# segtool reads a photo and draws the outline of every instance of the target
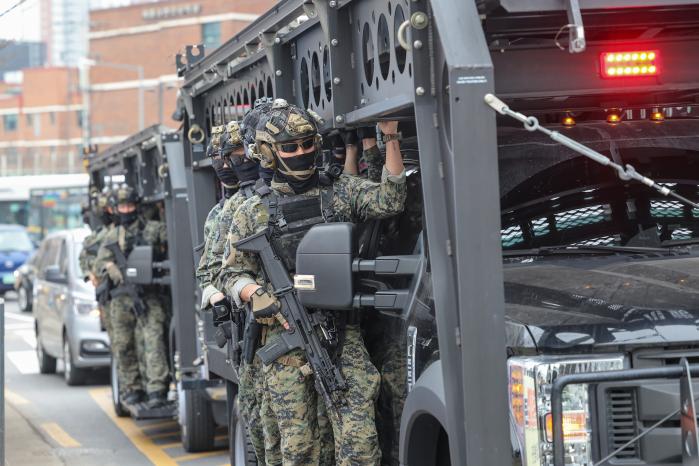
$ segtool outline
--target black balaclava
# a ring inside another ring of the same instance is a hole
[[[232,189],[236,187],[238,183],[238,179],[235,172],[232,168],[225,166],[224,160],[216,159],[212,159],[212,166],[218,178],[227,188]]]
[[[274,170],[270,168],[265,168],[261,166],[258,166],[259,177],[269,186],[271,183],[273,179],[274,175]]]
[[[293,190],[296,194],[300,194],[318,186],[318,173],[316,167],[316,161],[317,151],[312,152],[298,156],[283,158],[275,154],[276,162],[276,171],[274,175],[275,180],[287,183]],[[302,179],[293,175],[292,172],[306,172],[307,171],[313,171]]]
[[[105,210],[103,210],[100,216],[100,220],[104,226],[111,224],[114,220],[114,216]]]
[[[233,168],[240,183],[253,182],[259,179],[259,175],[258,164],[243,155],[235,155],[231,154],[228,157]]]
[[[120,224],[126,226],[130,225],[131,224],[138,219],[138,213],[137,209],[132,212],[126,213],[119,213]]]

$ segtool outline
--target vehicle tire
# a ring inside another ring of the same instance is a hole
[[[64,335],[63,350],[64,372],[64,378],[67,385],[72,386],[80,385],[84,384],[87,374],[86,370],[79,368],[74,365],[72,352],[67,335]]]
[[[255,466],[258,464],[254,448],[251,442],[247,431],[247,427],[239,411],[237,396],[228,417],[229,423],[228,435],[230,462],[230,466]]]
[[[179,411],[184,414],[184,419],[180,419],[182,444],[185,451],[192,453],[196,452],[211,451],[214,447],[214,441],[216,424],[211,409],[211,402],[202,390],[192,389],[180,390],[179,403],[183,403],[183,410]]]
[[[44,350],[39,333],[38,326],[35,326],[36,346],[36,352],[39,365],[39,369],[41,374],[54,374],[56,371],[56,367],[57,359],[47,354]]]
[[[21,312],[27,313],[32,311],[32,300],[31,293],[29,293],[24,283],[22,283],[17,291],[17,298],[18,306]]]
[[[110,364],[110,380],[112,399],[113,404],[115,412],[118,417],[125,417],[129,416],[129,412],[124,408],[120,400],[120,390],[117,372],[117,364],[113,356]]]

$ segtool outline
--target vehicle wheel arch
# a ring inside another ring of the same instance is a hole
[[[401,465],[440,466],[449,464],[449,443],[446,427],[446,416],[447,410],[445,401],[442,372],[441,361],[434,361],[421,375],[406,398],[402,415],[400,433],[400,445],[399,460]]]

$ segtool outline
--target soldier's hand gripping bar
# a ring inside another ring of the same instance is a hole
[[[632,165],[628,164],[624,166],[616,163],[604,155],[556,131],[550,130],[541,126],[536,117],[523,115],[524,114],[512,110],[502,101],[492,94],[486,94],[484,97],[485,103],[499,113],[515,119],[523,123],[525,129],[529,131],[539,131],[545,134],[555,141],[602,165],[610,167],[616,171],[620,179],[625,180],[634,180],[654,189],[663,195],[672,197],[694,208],[699,208],[699,204],[692,201],[665,187],[658,184],[653,180],[638,173]]]

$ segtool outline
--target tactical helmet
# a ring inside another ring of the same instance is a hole
[[[225,131],[225,126],[219,125],[220,126],[215,126],[211,128],[210,146],[212,149],[212,155],[209,156],[214,156],[218,155],[221,143],[221,137]]]
[[[125,184],[120,186],[116,190],[115,196],[116,204],[121,204],[138,203],[139,199],[138,193],[133,188]]]
[[[255,136],[257,146],[256,151],[259,155],[261,168],[275,169],[277,160],[275,144],[314,137],[315,141],[316,153],[320,148],[320,137],[318,133],[317,121],[315,116],[283,99],[275,99],[269,108],[261,117],[257,125]]]
[[[222,136],[220,142],[220,152],[223,157],[235,149],[243,146],[241,135],[240,127],[237,121],[231,121],[226,126],[226,131]]]
[[[265,142],[269,144],[273,144],[295,140],[317,135],[318,131],[315,119],[312,115],[298,107],[290,104],[285,99],[275,99],[266,115],[260,122],[257,127],[256,136],[257,141]]]

